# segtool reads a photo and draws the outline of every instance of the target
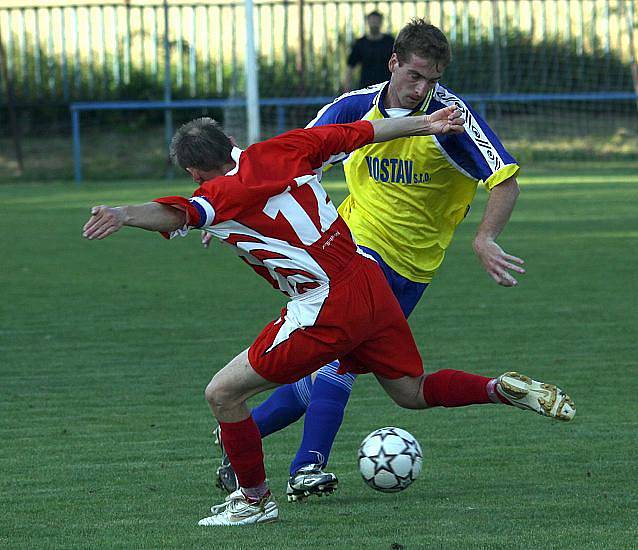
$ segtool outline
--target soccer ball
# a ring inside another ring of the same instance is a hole
[[[419,476],[422,465],[422,450],[417,440],[408,431],[395,427],[385,427],[372,432],[362,441],[358,453],[358,459],[360,472],[366,484],[378,491],[389,493],[402,491],[406,488]]]

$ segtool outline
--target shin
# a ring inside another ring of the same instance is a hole
[[[275,385],[258,375],[251,367],[247,356],[247,352],[243,352],[217,373],[208,385],[205,393],[206,399],[214,415],[219,422],[224,446],[242,488],[255,493],[256,498],[267,490],[260,433],[246,404],[248,398]]]

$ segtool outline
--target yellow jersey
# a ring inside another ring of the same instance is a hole
[[[338,209],[353,232],[357,243],[377,251],[387,264],[401,275],[415,282],[429,283],[441,264],[456,228],[468,213],[478,185],[482,183],[489,189],[518,173],[519,167],[514,159],[505,149],[489,126],[459,97],[438,83],[417,109],[384,109],[383,102],[388,82],[343,95],[322,109],[308,127],[325,124],[351,122],[362,119],[371,120],[387,117],[423,115],[453,104],[459,105],[465,119],[465,132],[459,135],[412,137],[364,146],[344,158],[334,158],[343,162],[349,195]]]

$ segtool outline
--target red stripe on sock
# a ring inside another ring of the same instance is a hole
[[[224,447],[242,488],[255,488],[266,481],[261,435],[258,428],[251,415],[246,420],[232,423],[220,422],[223,443]]]
[[[492,403],[487,391],[487,385],[491,378],[451,369],[444,369],[426,376],[423,387],[424,399],[430,407],[440,406],[447,407],[458,407],[476,404]]]

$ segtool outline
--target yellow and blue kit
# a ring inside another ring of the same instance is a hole
[[[461,134],[401,138],[388,142],[367,145],[345,157],[333,160],[342,160],[350,194],[338,209],[346,220],[358,243],[377,252],[394,271],[413,282],[429,283],[443,260],[456,228],[468,213],[478,185],[482,182],[488,190],[518,173],[519,166],[484,120],[460,97],[439,83],[416,109],[384,109],[383,102],[389,83],[383,83],[343,95],[321,109],[308,126],[353,122],[360,119],[371,120],[392,117],[429,114],[445,106],[458,105],[465,119],[465,132]]]

